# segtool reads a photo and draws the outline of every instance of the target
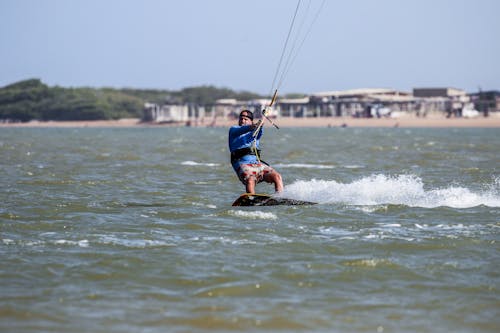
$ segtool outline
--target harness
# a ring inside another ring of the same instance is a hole
[[[231,152],[231,164],[232,164],[244,156],[249,155],[255,155],[259,157],[260,162],[264,164],[269,165],[269,164],[264,161],[260,160],[261,150],[259,149],[255,149],[248,147],[247,148],[243,148],[235,150],[236,151]]]

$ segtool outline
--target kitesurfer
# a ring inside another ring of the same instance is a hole
[[[245,185],[247,193],[255,194],[255,187],[257,183],[264,181],[268,183],[273,183],[276,192],[283,192],[283,183],[281,175],[277,171],[260,159],[259,141],[263,133],[263,127],[258,123],[253,122],[254,118],[252,112],[248,110],[242,110],[239,115],[238,125],[232,126],[229,131],[229,147],[231,154],[231,163],[233,168],[241,182]],[[258,132],[254,138],[253,133],[258,127]],[[262,112],[266,116],[267,109]]]

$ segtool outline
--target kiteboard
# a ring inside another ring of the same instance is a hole
[[[238,198],[233,202],[232,206],[265,206],[288,205],[312,205],[317,203],[311,202],[298,200],[278,197],[274,197],[270,195],[266,194],[258,194],[244,193]]]

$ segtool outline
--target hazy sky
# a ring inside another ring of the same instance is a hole
[[[73,86],[152,88],[175,90],[193,86],[211,85],[266,94],[270,92],[273,79],[297,2],[292,0],[0,0],[0,86],[29,78],[39,78],[48,85]],[[414,87],[456,87],[469,91],[500,90],[500,0],[327,0],[321,12],[281,87],[281,93],[299,92],[307,93],[358,88],[391,88],[410,91]],[[305,32],[322,0],[311,0],[309,17],[304,14],[310,0],[303,0],[296,26],[306,17]]]

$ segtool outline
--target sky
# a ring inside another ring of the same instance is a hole
[[[297,5],[297,0],[10,0],[0,0],[0,87],[29,78],[38,78],[50,86],[77,87],[101,87],[178,90],[188,87],[208,85],[269,95],[276,86],[273,81]],[[321,7],[322,0],[302,0],[287,47],[292,50],[291,57],[286,52],[282,65],[290,58],[289,67],[279,87],[281,93],[310,93],[361,88],[389,88],[405,91],[425,87],[452,87],[474,92],[480,90],[500,90],[500,0],[326,0]]]

